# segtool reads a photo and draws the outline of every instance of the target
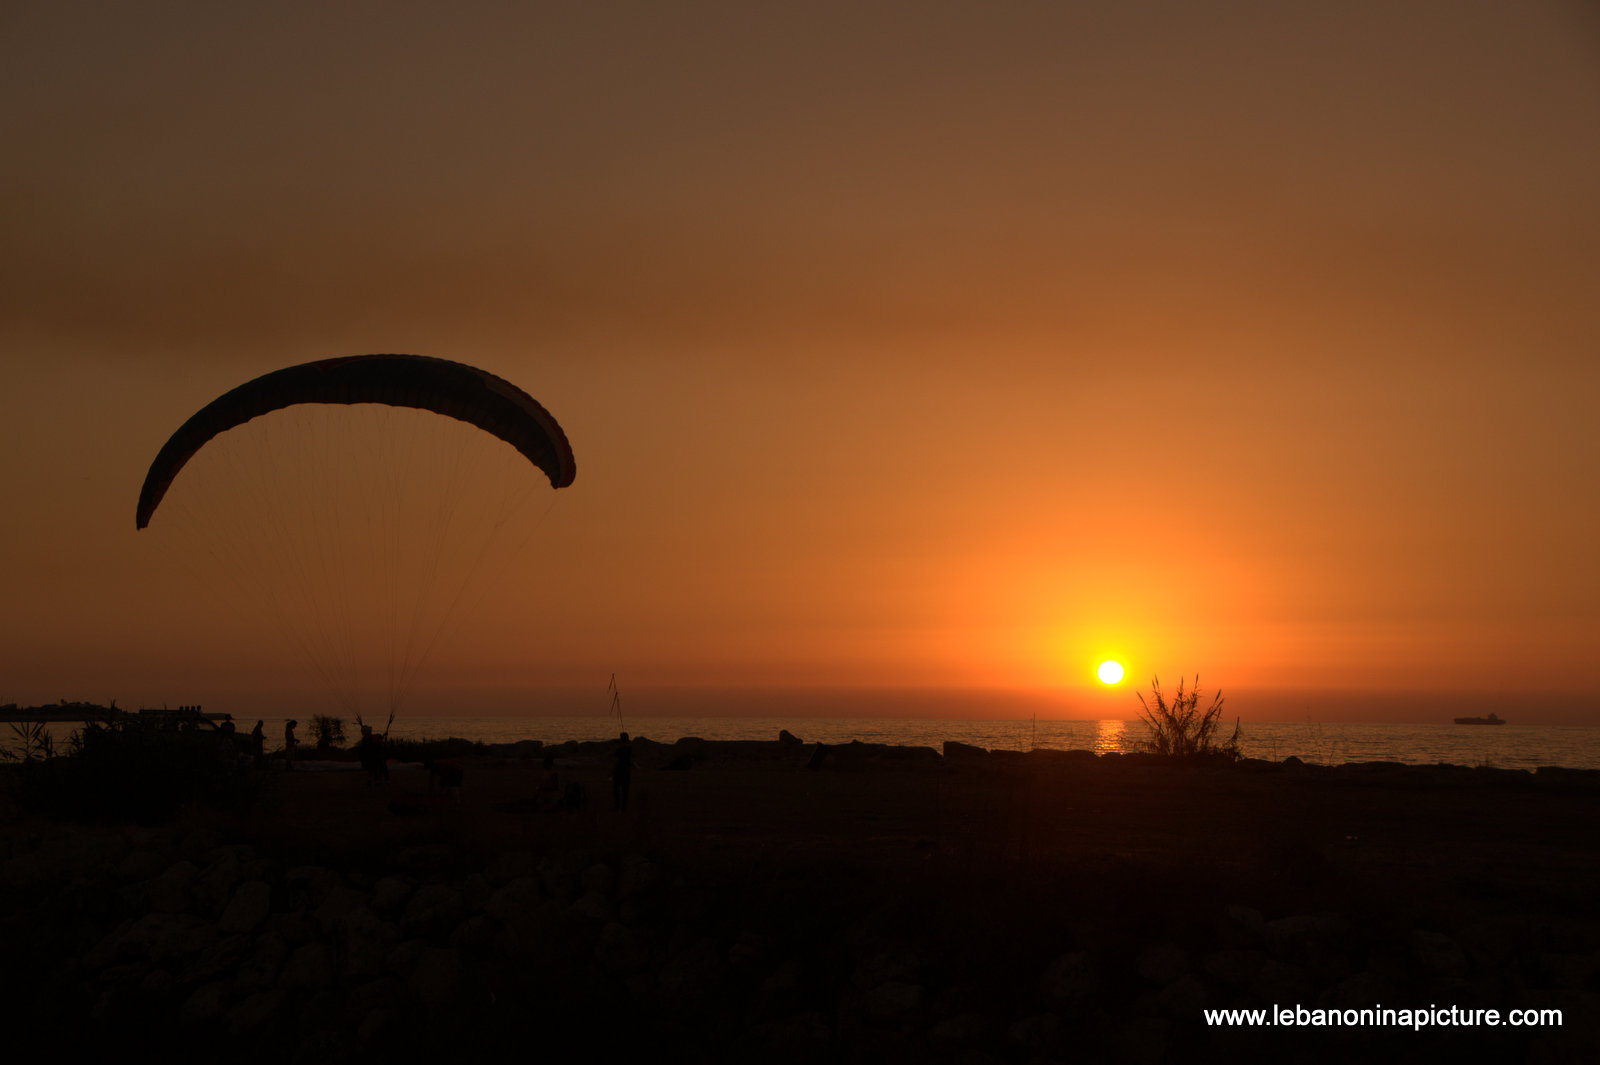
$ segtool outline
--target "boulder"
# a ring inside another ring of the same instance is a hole
[[[327,946],[319,942],[300,947],[293,952],[283,967],[279,977],[280,986],[291,989],[297,989],[314,992],[323,990],[331,986],[334,974],[333,957]]]
[[[464,982],[464,969],[459,951],[452,948],[426,948],[419,956],[411,972],[408,982],[409,988],[429,1010],[437,1013],[447,1010],[459,996]]]
[[[863,996],[862,1004],[868,1014],[874,1018],[895,1023],[908,1023],[914,1019],[921,1008],[925,995],[923,985],[892,980],[878,985]]]
[[[616,879],[614,871],[606,863],[596,863],[587,867],[580,876],[580,886],[584,892],[609,897],[612,893]]]
[[[595,891],[588,891],[571,905],[572,912],[601,924],[612,920],[614,916],[614,909],[610,901],[605,895]]]
[[[387,876],[378,880],[373,886],[369,905],[376,911],[387,916],[394,916],[402,913],[414,890],[414,883],[406,878],[398,876]]]
[[[1083,951],[1073,951],[1062,954],[1047,966],[1039,980],[1039,989],[1046,1000],[1058,1006],[1067,1006],[1080,1001],[1093,994],[1099,985],[1094,963],[1090,953]]]
[[[450,934],[448,941],[451,946],[463,950],[472,950],[486,947],[492,943],[498,930],[496,922],[486,914],[474,913],[461,921]]]
[[[217,925],[221,931],[229,933],[250,933],[264,923],[270,912],[271,886],[261,880],[251,880],[238,885],[233,891]]]
[[[1136,962],[1136,967],[1141,976],[1158,987],[1164,987],[1185,973],[1189,967],[1186,953],[1174,944],[1162,943],[1149,945],[1141,952]]]
[[[613,976],[628,976],[644,970],[649,965],[651,950],[647,937],[642,933],[616,921],[611,921],[602,927],[595,948],[595,958],[605,972]]]
[[[343,878],[336,871],[321,866],[306,865],[289,868],[284,875],[284,885],[288,895],[288,908],[295,911],[315,909],[333,888],[343,886]]]
[[[214,981],[196,988],[185,1001],[179,1011],[183,1020],[192,1023],[203,1023],[212,1020],[220,1014],[226,998],[226,985],[221,981]]]
[[[273,989],[251,993],[228,1010],[225,1018],[229,1032],[235,1036],[248,1035],[273,1025],[282,1009],[286,996],[282,990]]]
[[[531,852],[523,850],[501,852],[484,872],[493,887],[500,887],[514,880],[535,875],[536,869],[536,860]]]
[[[351,910],[341,922],[345,974],[352,977],[379,976],[389,971],[388,956],[404,937],[400,928],[370,908],[364,906]]]
[[[411,898],[399,924],[409,936],[425,936],[443,935],[454,929],[464,915],[464,908],[460,892],[448,884],[430,884],[420,887]]]
[[[246,865],[254,859],[254,849],[247,845],[236,845],[217,849],[210,854],[211,862],[196,879],[192,891],[197,902],[213,914],[219,914],[224,910],[232,898],[235,886],[246,877]]]
[[[174,863],[158,876],[147,883],[144,888],[145,904],[151,909],[159,912],[175,914],[184,912],[189,909],[192,902],[192,888],[199,873],[198,867],[185,859]]]

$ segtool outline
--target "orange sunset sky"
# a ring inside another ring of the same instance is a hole
[[[1247,720],[1438,720],[1456,705],[1531,721],[1600,724],[1600,12],[1589,2],[1314,2],[383,4],[65,3],[7,3],[0,13],[0,442],[7,515],[0,525],[0,702],[194,703],[254,715],[325,698],[252,598],[173,575],[188,533],[161,515],[136,533],[133,508],[146,467],[171,431],[218,393],[272,369],[333,355],[415,351],[500,373],[539,399],[568,431],[579,476],[558,493],[539,480],[532,538],[498,560],[419,677],[407,705],[418,712],[601,713],[615,671],[632,711],[1131,717],[1135,684],[1199,672]],[[1113,691],[1093,677],[1103,657],[1125,662],[1130,681]]]

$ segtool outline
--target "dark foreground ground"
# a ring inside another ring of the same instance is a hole
[[[1330,769],[1261,763],[1186,765],[1084,753],[982,754],[895,748],[836,748],[815,772],[807,745],[684,742],[672,747],[640,742],[629,810],[611,810],[608,749],[598,744],[555,747],[564,781],[583,783],[590,803],[578,812],[530,811],[540,760],[531,743],[470,754],[459,800],[428,791],[422,770],[398,770],[385,790],[352,771],[276,773],[248,815],[189,810],[165,826],[66,825],[12,812],[0,818],[0,945],[13,1048],[126,1054],[144,1047],[207,1059],[291,1062],[482,1058],[490,1053],[578,1060],[957,1062],[1344,1060],[1600,1061],[1600,774],[1378,765]],[[1537,1027],[1208,1027],[1206,1008],[1378,1008],[1560,1009],[1561,1025]]]

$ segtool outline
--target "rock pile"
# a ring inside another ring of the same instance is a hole
[[[1348,1053],[1392,1033],[1207,1029],[1203,1009],[1298,1004],[1328,1008],[1431,1002],[1561,1007],[1576,1021],[1600,1008],[1600,961],[1590,945],[1534,944],[1516,923],[1395,933],[1343,912],[1292,913],[1272,919],[1243,904],[1210,915],[1187,937],[1140,929],[1119,912],[1117,930],[1049,917],[1036,940],[999,941],[1008,921],[986,897],[967,923],[949,896],[931,910],[842,890],[831,900],[814,884],[753,870],[746,881],[698,880],[645,854],[508,851],[479,860],[444,845],[418,845],[393,854],[382,869],[289,863],[244,843],[193,850],[156,831],[62,833],[12,841],[0,875],[11,992],[52,1034],[53,1046],[100,1050],[150,1045],[181,1050],[227,1047],[233,1060],[364,1060],[425,1049],[542,1047],[601,1056],[678,1045],[695,1048],[697,1060],[1056,1061],[1088,1055],[1113,1062],[1178,1060],[1253,1046],[1286,1054],[1313,1038]],[[1560,1061],[1572,1032],[1540,1033]]]

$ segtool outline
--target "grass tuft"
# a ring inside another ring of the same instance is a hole
[[[1167,756],[1219,755],[1234,759],[1240,756],[1239,743],[1242,734],[1237,719],[1232,736],[1225,744],[1217,739],[1224,699],[1220,690],[1216,692],[1210,705],[1201,710],[1198,674],[1187,692],[1181,679],[1176,693],[1169,698],[1162,691],[1158,677],[1153,678],[1151,700],[1146,700],[1144,693],[1138,693],[1142,709],[1141,720],[1149,733],[1142,745],[1146,751]]]

